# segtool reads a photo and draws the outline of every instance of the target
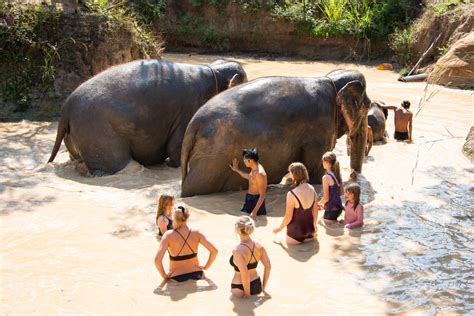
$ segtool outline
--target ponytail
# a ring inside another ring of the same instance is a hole
[[[341,173],[340,170],[340,166],[336,156],[333,152],[327,152],[323,155],[322,160],[328,162],[331,166],[331,170],[334,174],[340,186],[342,183]]]
[[[174,229],[178,229],[186,222],[190,215],[188,210],[184,207],[182,206],[178,206],[173,213],[173,227]]]

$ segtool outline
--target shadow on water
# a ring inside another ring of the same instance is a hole
[[[189,295],[198,292],[210,291],[217,290],[218,286],[210,279],[206,277],[204,279],[197,281],[193,280],[189,280],[184,282],[168,281],[164,280],[153,292],[154,294],[162,296],[169,296],[172,301],[179,301],[185,298]],[[200,285],[205,281],[206,285]]]
[[[248,298],[242,298],[231,296],[230,299],[234,305],[233,310],[235,314],[240,315],[244,316],[249,315],[255,315],[255,309],[257,308],[272,298],[268,293],[262,292],[261,294],[252,296]]]
[[[30,212],[36,207],[50,203],[55,201],[55,197],[51,195],[40,195],[25,191],[20,191],[16,188],[27,189],[32,189],[44,183],[42,177],[37,175],[48,170],[44,168],[45,158],[52,146],[45,136],[51,134],[56,127],[55,123],[45,122],[25,122],[1,125],[2,138],[0,140],[0,215],[6,215],[17,211]]]
[[[449,167],[427,169],[426,174],[437,180],[436,184],[419,189],[421,200],[403,200],[395,203],[367,206],[365,212],[366,223],[359,238],[350,240],[350,244],[336,244],[334,249],[339,255],[337,260],[341,263],[348,261],[359,263],[364,271],[360,283],[375,295],[381,297],[389,306],[388,313],[403,313],[418,310],[422,310],[431,314],[442,313],[464,313],[474,308],[473,273],[474,275],[474,254],[472,248],[472,228],[474,224],[474,210],[473,185],[463,179],[473,179],[474,169],[464,169],[462,180],[459,171]],[[384,287],[374,292],[371,284],[379,284],[384,279]]]

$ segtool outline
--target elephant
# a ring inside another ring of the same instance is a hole
[[[387,142],[385,138],[387,135],[385,128],[386,124],[386,120],[388,117],[388,110],[384,108],[385,104],[380,101],[373,101],[369,109],[368,114],[368,124],[372,129],[374,141],[380,141],[384,143]]]
[[[324,153],[333,149],[338,138],[347,133],[356,146],[350,159],[352,169],[361,173],[367,132],[367,116],[370,100],[365,92],[365,77],[358,71],[336,71],[322,77],[265,77],[253,80],[228,90],[210,100],[198,110],[190,122],[184,136],[181,157],[182,189],[181,197],[226,191],[244,189],[247,182],[230,171],[229,164],[233,158],[241,155],[242,149],[258,147],[260,160],[266,171],[269,185],[280,182],[291,162],[299,161],[306,165],[312,183],[320,183],[324,171],[321,160]]]
[[[48,163],[54,160],[63,139],[71,159],[84,162],[89,172],[94,175],[114,174],[124,168],[132,159],[145,166],[161,163],[169,156],[169,166],[179,167],[182,140],[188,123],[196,111],[209,99],[230,87],[247,81],[246,73],[238,62],[218,60],[208,65],[182,64],[159,60],[138,60],[109,68],[83,83],[67,98],[61,109],[56,140]]]

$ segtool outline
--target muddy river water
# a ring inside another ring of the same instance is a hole
[[[463,91],[417,83],[398,83],[396,73],[377,70],[373,66],[288,59],[267,60],[227,56],[242,63],[250,79],[272,75],[305,76],[322,75],[336,68],[358,69],[366,75],[369,98],[398,106],[403,99],[410,99],[414,114],[414,143],[395,142],[391,137],[386,145],[375,145],[365,162],[359,182],[362,187],[362,202],[365,206],[365,228],[353,231],[319,226],[318,241],[287,249],[274,242],[283,236],[271,232],[282,220],[287,187],[276,185],[269,186],[267,200],[268,218],[258,220],[254,237],[266,247],[272,262],[272,269],[267,293],[246,300],[230,298],[230,284],[233,273],[228,261],[232,248],[238,241],[233,228],[245,195],[243,191],[177,199],[191,208],[190,226],[202,230],[220,251],[216,261],[207,274],[208,280],[178,284],[163,283],[152,262],[158,246],[154,224],[157,197],[163,193],[180,194],[180,171],[163,165],[149,168],[131,164],[122,174],[98,178],[80,176],[68,159],[67,151],[62,147],[54,163],[46,165],[55,138],[57,123],[24,121],[15,123],[0,123],[0,314],[61,314],[65,313],[134,314],[265,314],[374,313],[469,314],[474,312],[474,275],[473,166],[460,151],[474,119],[473,91]],[[168,54],[164,58],[179,62],[208,63],[218,56]],[[335,149],[341,163],[343,178],[347,179],[349,160],[345,153],[345,137],[339,139]],[[393,134],[393,113],[390,113],[387,130]],[[198,255],[202,262],[208,255],[202,247]]]

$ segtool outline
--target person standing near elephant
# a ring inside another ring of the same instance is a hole
[[[398,108],[394,106],[383,106],[384,109],[394,110],[394,123],[395,127],[394,138],[397,140],[402,141],[407,140],[411,143],[413,138],[412,127],[413,113],[409,109],[411,104],[408,100],[404,100]]]
[[[287,227],[286,241],[288,245],[293,244],[297,244],[314,239],[317,232],[317,228],[316,223],[318,216],[317,194],[313,186],[309,184],[309,178],[307,170],[303,163],[296,162],[291,164],[288,169],[291,178],[293,179],[294,189],[287,193],[286,202],[286,210],[285,215],[281,224],[278,228],[274,229],[273,233],[279,233],[285,227]]]
[[[257,215],[266,215],[265,197],[267,185],[267,175],[264,168],[259,162],[259,156],[256,148],[251,149],[244,149],[243,154],[243,160],[246,167],[251,169],[250,173],[245,173],[238,168],[238,161],[235,157],[229,167],[243,178],[248,179],[249,184],[243,207],[241,211],[249,214],[254,220]]]
[[[326,173],[322,178],[323,192],[323,196],[318,203],[324,210],[324,214],[323,219],[326,224],[333,224],[337,222],[337,219],[341,213],[343,208],[342,202],[340,196],[344,193],[344,189],[341,177],[339,163],[336,156],[333,152],[327,152],[323,155],[322,160],[323,167],[326,171]]]

